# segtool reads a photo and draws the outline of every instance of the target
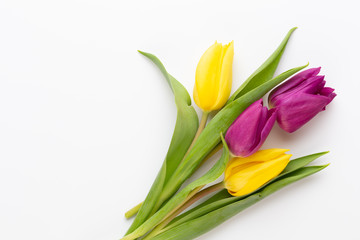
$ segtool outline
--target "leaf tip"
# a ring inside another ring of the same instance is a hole
[[[148,58],[152,57],[156,57],[154,56],[150,53],[139,50],[137,50],[138,52],[144,56],[148,57]]]
[[[287,36],[289,36],[289,38],[292,34],[298,27],[295,27],[291,28],[288,32]]]
[[[331,151],[322,151],[324,152],[320,152],[313,155],[318,155],[319,157],[329,153]]]
[[[220,134],[221,140],[223,144],[223,147],[226,151],[230,151],[229,150],[228,146],[224,138],[223,133],[224,132],[220,132]]]
[[[220,132],[220,136],[222,141],[226,141],[224,139],[223,132]]]
[[[329,162],[328,164],[322,165],[320,166],[320,170],[322,170],[329,166],[330,164]]]
[[[303,69],[309,66],[309,62],[306,62],[308,63],[304,65],[298,68]]]

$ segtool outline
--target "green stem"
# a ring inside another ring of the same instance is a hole
[[[190,151],[203,130],[205,128],[209,114],[211,112],[202,112],[202,115],[198,129],[191,144],[183,158],[184,160],[186,156],[187,156]],[[125,213],[125,217],[128,219],[135,215],[137,213],[141,206],[143,202],[142,202]],[[151,215],[161,206],[164,201],[165,200],[160,200],[154,208],[154,209]],[[214,154],[221,149],[222,145],[219,148],[219,146],[215,149],[214,150],[216,151],[212,151],[206,159],[206,160],[212,156]],[[183,160],[178,164],[180,165]]]
[[[221,143],[219,143],[205,158],[199,165],[197,168],[197,169],[199,168],[209,159],[215,154],[223,148],[223,144]]]
[[[141,203],[140,203],[125,213],[125,217],[128,219],[135,215],[139,210],[143,203],[142,201]]]
[[[198,129],[191,144],[183,158],[184,160],[192,148],[198,138],[205,127],[207,122],[208,118],[210,112],[202,112],[202,115]],[[180,163],[179,166],[181,163],[180,161]]]
[[[161,221],[160,219],[160,223],[166,219],[179,209],[184,204],[201,190],[204,186],[205,185],[201,186],[200,186],[191,191],[185,200],[168,213]],[[136,230],[131,233],[127,235],[120,239],[121,240],[133,240],[143,236],[146,233],[141,233],[142,230],[139,231],[141,232],[137,232]],[[140,226],[137,230],[142,227]]]
[[[173,219],[190,206],[202,198],[216,191],[220,190],[224,188],[224,181],[219,183],[211,186],[202,190],[194,195],[177,208],[177,209],[170,214],[145,237],[141,240],[149,240],[155,236],[161,233],[164,227],[170,223]]]
[[[179,167],[185,158],[186,158],[193,146],[196,141],[205,127],[207,122],[208,117],[210,112],[202,112],[202,115],[198,129],[191,144],[183,158],[181,162],[180,160]],[[158,201],[155,205],[151,214],[152,215],[156,212],[167,199],[172,196],[162,195]]]
[[[220,150],[224,147],[223,146],[222,143],[220,143],[212,150],[202,162],[199,166],[198,168],[199,168],[210,158]],[[136,215],[141,206],[142,206],[143,202],[141,202],[136,206],[131,209],[125,213],[125,217],[128,219],[135,215],[135,213]]]

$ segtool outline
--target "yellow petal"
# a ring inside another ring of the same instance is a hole
[[[229,97],[231,92],[232,82],[232,70],[234,51],[234,46],[233,41],[227,45],[226,46],[225,52],[224,56],[222,60],[220,75],[220,83],[218,92],[219,94],[216,102],[214,106],[212,107],[215,109],[219,109],[223,107],[227,101]]]
[[[289,149],[271,148],[273,149],[260,150],[248,157],[246,158],[249,158],[249,161],[269,161],[274,159],[285,154],[285,153],[289,151]]]
[[[233,42],[224,46],[216,42],[203,54],[196,69],[194,90],[193,94],[195,103],[204,111],[208,112],[214,110],[221,108],[226,102],[230,94],[231,89],[232,75],[233,44]]]
[[[225,185],[231,195],[235,196],[240,196],[248,194],[256,190],[275,177],[281,173],[288,163],[290,159],[291,155],[285,153],[288,149],[270,149],[259,151],[248,158],[236,158],[231,161],[227,167],[225,174]]]
[[[274,178],[281,173],[288,163],[291,155],[285,155],[276,160],[268,161],[253,167],[249,168],[246,172],[240,173],[233,175],[231,180],[233,189],[228,189],[233,193],[230,193],[234,196],[240,196],[248,194],[256,190],[269,181]]]
[[[236,171],[236,169],[233,169],[240,165],[252,162],[258,162],[269,161],[274,159],[284,154],[286,154],[284,153],[290,150],[288,149],[284,149],[274,148],[272,149],[260,150],[250,156],[244,158],[240,157],[236,157],[234,158],[229,162],[227,167],[225,171],[225,180],[226,180],[228,176],[232,174],[233,171]]]

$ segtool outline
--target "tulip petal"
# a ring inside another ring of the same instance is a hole
[[[304,81],[299,85],[277,96],[272,98],[272,104],[273,106],[277,106],[279,100],[291,97],[293,95],[301,92],[302,93],[315,94],[315,95],[319,93],[324,86],[325,85],[324,76],[314,76],[309,78]]]
[[[219,109],[223,106],[224,106],[228,99],[230,95],[232,86],[232,70],[234,51],[234,45],[233,41],[232,41],[224,47],[224,55],[222,59],[222,63],[220,65],[221,68],[220,73],[220,80],[217,100],[213,107],[215,109]]]
[[[253,149],[257,144],[257,138],[256,136],[258,132],[258,127],[262,117],[262,98],[248,107],[234,122],[227,132],[225,138],[228,144],[229,148],[234,155],[239,156],[245,157],[251,155]]]
[[[270,93],[269,98],[269,102],[273,102],[273,99],[277,96],[286,92],[296,87],[307,79],[311,77],[315,76],[320,72],[321,68],[322,67],[317,67],[319,68],[312,68],[301,72],[291,78],[287,81],[276,88]]]
[[[233,162],[226,167],[231,169],[227,169],[225,179],[225,186],[230,194],[234,196],[242,196],[250,193],[254,191],[281,173],[288,163],[290,159],[291,155],[289,154],[285,154],[283,149],[270,149],[266,151],[259,151],[256,158],[238,158]],[[274,151],[274,153],[270,152]],[[267,157],[271,156],[271,158]]]
[[[314,117],[318,112],[325,110],[326,105],[330,103],[336,95],[333,88],[324,87],[326,83],[323,76],[317,75],[321,68],[314,68],[302,72],[293,77],[289,80],[278,87],[270,93],[269,100],[270,105],[278,109],[277,115],[278,115],[277,119],[281,128],[288,132],[294,132]]]
[[[267,149],[258,151],[251,155],[247,157],[236,157],[231,160],[226,168],[225,175],[225,180],[231,175],[236,167],[236,166],[253,162],[263,162],[272,160],[283,155],[290,150],[288,149],[273,148],[271,149]]]
[[[325,96],[329,98],[329,103],[335,98],[336,94],[335,92],[334,94],[334,89],[329,87],[324,87],[320,92],[319,94],[323,96]]]
[[[319,112],[323,111],[325,106],[329,103],[329,98],[325,96],[319,95],[315,95],[304,93],[299,93],[288,98],[279,100],[277,105],[277,120],[281,128],[290,133],[295,131],[305,124],[318,114]]]
[[[282,156],[275,160],[264,162],[260,164],[254,165],[246,169],[246,175],[240,172],[234,175],[230,180],[231,186],[233,188],[228,188],[231,195],[236,196],[241,196],[246,195],[254,191],[262,186],[275,177],[280,174],[289,162],[291,155],[287,154]],[[228,184],[226,187],[230,187]]]
[[[212,100],[217,97],[217,93],[218,87],[216,82],[217,80],[217,71],[219,67],[219,58],[221,55],[222,49],[222,45],[216,42],[210,48],[205,51],[200,60],[196,69],[196,73],[195,78],[196,79],[194,91],[197,96],[198,97],[194,99],[197,105],[204,110],[210,109],[212,103],[211,99]]]
[[[267,120],[264,126],[261,131],[260,138],[258,144],[258,146],[253,150],[257,151],[265,141],[273,127],[275,123],[277,116],[277,114],[276,109],[270,109],[267,113]]]
[[[234,122],[230,127],[226,134],[225,138],[227,142],[232,153],[237,156],[245,157],[249,156],[254,153],[259,149],[266,139],[270,132],[275,122],[276,118],[276,113],[275,109],[268,111],[267,107],[263,107],[263,103],[262,98],[248,107]]]
[[[234,52],[233,46],[233,42],[223,46],[222,44],[215,42],[202,56],[196,69],[195,79],[194,96],[195,103],[204,111],[210,111],[220,109],[226,102],[230,94],[232,82],[232,64]]]

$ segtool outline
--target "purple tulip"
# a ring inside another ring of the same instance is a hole
[[[269,96],[269,104],[277,109],[277,120],[281,128],[290,133],[295,131],[308,122],[320,112],[324,110],[327,105],[331,102],[336,95],[333,88],[325,87],[324,76],[319,76],[318,74],[321,68],[320,67],[306,70],[296,75],[272,91]]]
[[[268,110],[267,107],[263,107],[263,103],[262,98],[248,107],[232,124],[229,128],[225,136],[225,139],[231,152],[235,155],[241,157],[246,157],[251,155],[257,151],[262,145],[269,134],[275,122],[276,118],[276,110],[274,109]]]

